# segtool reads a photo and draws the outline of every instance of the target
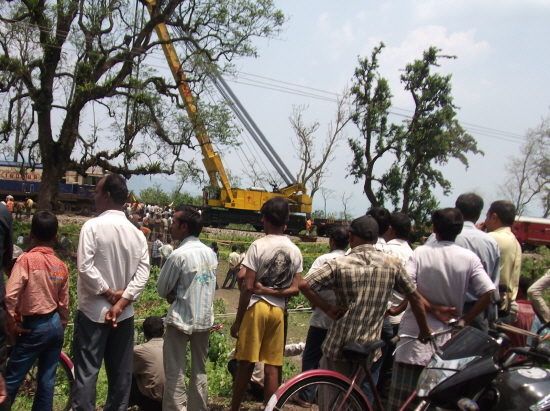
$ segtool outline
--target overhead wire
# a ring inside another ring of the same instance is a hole
[[[256,157],[258,160],[258,164],[261,169],[261,172],[273,178],[272,173],[265,165],[258,151],[256,144],[251,144],[251,137],[250,137],[246,127],[243,127],[241,134],[242,139],[247,138],[249,141],[245,144],[238,146],[234,148],[237,155],[244,169],[248,168],[243,161],[239,152],[241,150],[243,155],[248,162],[248,166],[252,166],[252,162],[246,154],[244,148],[247,147],[251,155],[253,155],[252,150],[256,151]],[[209,88],[206,88],[206,94],[210,101],[214,103],[217,101],[212,94]],[[219,154],[223,152],[221,151],[217,145],[218,144],[212,143]],[[232,101],[227,99],[227,96],[223,95],[221,97],[225,99],[229,104],[233,103]],[[242,119],[240,116],[236,116],[238,120],[242,123]]]

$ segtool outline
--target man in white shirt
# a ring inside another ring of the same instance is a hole
[[[383,251],[398,258],[404,267],[414,252],[408,243],[408,239],[411,231],[411,222],[409,217],[406,213],[400,212],[395,212],[391,214],[390,225],[385,235],[386,244]],[[383,332],[384,338],[392,338],[398,334],[399,325],[405,308],[396,315],[392,315],[392,310],[396,309],[405,301],[405,297],[394,289],[392,290],[391,307],[388,311],[389,316],[385,318]],[[388,349],[380,360],[378,375],[377,389],[382,398],[388,398],[391,381],[391,377],[393,366],[393,350]],[[362,386],[365,386],[366,382],[364,379]]]
[[[476,254],[480,259],[485,270],[492,280],[497,290],[498,290],[500,275],[500,252],[498,243],[492,236],[477,228],[475,225],[481,214],[484,204],[483,199],[475,193],[466,193],[459,196],[455,203],[455,207],[460,210],[464,218],[464,225],[462,231],[456,238],[455,243],[460,246],[470,250]],[[489,326],[496,318],[496,306],[493,302],[486,311],[477,316],[470,325],[481,330],[488,333]],[[469,288],[466,296],[466,300],[463,312],[466,313],[472,309],[478,299],[473,289]],[[428,239],[425,244],[432,244],[437,242],[434,232]],[[492,301],[496,301],[494,297]]]
[[[460,322],[468,326],[474,318],[486,309],[491,300],[491,296],[495,286],[485,271],[479,258],[471,251],[453,243],[463,226],[463,217],[460,211],[454,207],[434,211],[432,216],[433,228],[437,238],[437,243],[422,246],[415,249],[406,266],[407,272],[417,287],[417,291],[426,299],[425,304],[434,304],[442,306],[455,307],[461,317]],[[412,393],[415,389],[418,378],[434,352],[431,344],[424,344],[415,339],[402,338],[396,351],[388,409],[398,409]],[[402,318],[399,334],[419,335],[419,328],[413,316],[413,312],[409,307]],[[462,316],[462,311],[466,297],[466,292],[469,286],[474,289],[478,300],[470,311]],[[427,315],[428,326],[436,332],[451,328],[428,310]],[[442,346],[450,337],[450,333],[437,336],[437,346]],[[412,405],[413,409],[417,404],[416,400]]]
[[[310,327],[307,335],[305,347],[302,357],[302,372],[319,368],[319,363],[322,357],[322,352],[321,347],[326,337],[329,328],[333,320],[318,307],[313,307],[314,309],[309,322]],[[345,250],[349,244],[349,232],[347,226],[334,226],[330,232],[329,237],[329,244],[331,252],[320,256],[315,260],[310,268],[309,272],[313,272],[328,261],[341,256],[345,256]],[[297,403],[306,407],[310,407],[315,395],[315,386],[305,388],[291,399]],[[333,290],[322,290],[317,293],[330,304],[336,304],[336,297]]]
[[[101,364],[104,359],[108,378],[109,389],[104,411],[126,410],[131,386],[134,327],[132,302],[137,300],[149,277],[149,258],[147,244],[143,235],[125,216],[122,208],[127,198],[128,192],[125,180],[120,175],[110,174],[99,182],[96,187],[95,204],[99,216],[86,222],[81,230],[77,256],[78,281],[77,285],[78,299],[78,310],[75,317],[74,336],[74,361],[75,381],[73,385],[72,410],[77,411],[95,411],[95,386]]]

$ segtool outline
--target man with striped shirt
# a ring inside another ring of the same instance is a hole
[[[213,304],[216,282],[217,257],[211,248],[200,242],[198,238],[203,226],[202,218],[194,208],[189,206],[178,206],[176,210],[170,230],[171,236],[178,246],[169,256],[159,275],[157,289],[161,297],[165,297],[171,305],[165,321],[166,329],[163,353],[166,379],[163,400],[163,410],[179,410],[207,411],[207,385],[206,362],[210,328],[214,321]],[[188,399],[186,393],[185,383],[186,367],[186,350],[188,341],[190,344],[192,363]]]

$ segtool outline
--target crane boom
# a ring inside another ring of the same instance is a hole
[[[259,190],[246,190],[231,187],[220,156],[215,152],[204,125],[199,116],[195,100],[183,71],[175,49],[173,45],[166,25],[162,21],[154,27],[160,41],[168,64],[181,96],[193,127],[203,155],[203,163],[209,176],[211,184],[219,194],[207,200],[209,206],[258,211],[265,202],[274,196],[283,196],[289,200],[291,212],[311,213],[312,209],[312,200],[303,184],[296,183],[280,189],[273,193]],[[148,11],[153,17],[153,9],[157,0],[147,0]]]

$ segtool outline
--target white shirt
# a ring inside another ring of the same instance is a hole
[[[149,277],[149,262],[148,247],[143,233],[127,220],[123,212],[114,210],[107,210],[96,218],[88,220],[82,227],[78,246],[77,259],[78,280],[77,284],[78,300],[78,308],[92,321],[101,323],[105,321],[105,315],[112,306],[102,294],[110,288],[115,291],[124,290],[123,297],[132,301],[137,300]],[[122,313],[116,322],[121,321],[133,316],[134,310],[130,304]]]
[[[480,259],[486,272],[491,278],[497,288],[500,280],[500,252],[498,243],[492,236],[476,228],[474,223],[470,221],[464,221],[462,232],[456,238],[455,243],[460,246],[473,251]],[[478,301],[474,290],[469,289],[467,293],[466,302]],[[431,244],[437,242],[436,236],[434,232],[428,239],[425,244]]]
[[[310,318],[309,325],[319,328],[328,329],[333,321],[327,314],[318,307],[315,308]],[[345,250],[333,250],[332,252],[319,256],[313,263],[308,273],[308,274],[320,267],[326,262],[340,256],[345,256]],[[336,297],[333,290],[322,290],[317,293],[328,303],[332,305],[336,304]]]
[[[408,261],[413,255],[413,251],[409,244],[406,240],[398,239],[392,239],[385,244],[384,248],[384,252],[385,252],[399,258],[399,259],[405,267]],[[401,304],[404,299],[404,296],[395,290],[392,290],[391,307],[395,308]],[[400,324],[402,318],[404,314],[404,312],[396,316],[390,316],[389,319],[391,324],[394,325]]]
[[[440,241],[434,244],[425,245],[415,249],[411,258],[406,265],[406,269],[412,280],[417,286],[417,290],[425,299],[434,304],[445,306],[456,307],[458,314],[462,313],[468,287],[472,286],[476,293],[477,298],[496,288],[485,271],[478,256],[471,251],[448,241]],[[426,365],[434,352],[430,344],[423,344],[416,340],[409,343],[410,339],[403,339],[398,343],[398,347],[406,343],[404,347],[397,350],[395,360],[404,363],[422,365]],[[399,334],[418,335],[419,331],[416,320],[409,305],[400,324]],[[449,327],[427,311],[426,315],[428,325],[435,332],[444,330]],[[438,337],[438,345],[442,344],[450,338],[450,334],[445,334]]]
[[[300,251],[296,245],[287,237],[283,235],[268,235],[255,241],[251,245],[242,264],[256,272],[256,281],[258,281],[265,287],[284,290],[290,287],[296,273],[301,273],[303,269],[302,265],[303,259]],[[252,294],[248,307],[249,308],[254,304],[261,299],[274,306],[285,308],[285,298],[268,295],[260,295]]]

